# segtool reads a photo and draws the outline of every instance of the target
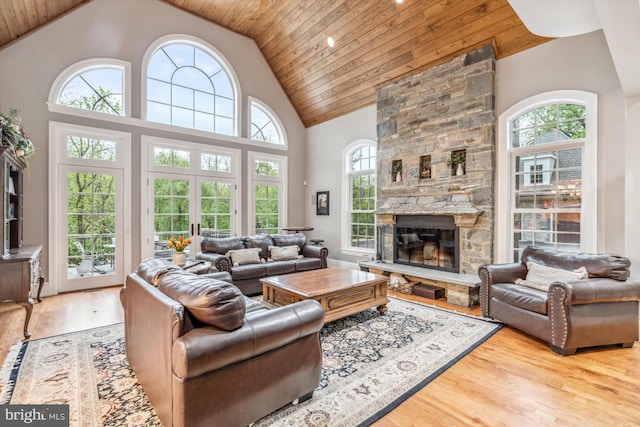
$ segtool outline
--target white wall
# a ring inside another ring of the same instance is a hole
[[[598,250],[621,254],[640,237],[636,232],[634,240],[625,229],[625,157],[628,165],[635,166],[638,162],[638,153],[628,153],[635,159],[630,161],[625,150],[625,101],[602,31],[575,37],[555,40],[512,56],[498,60],[496,66],[496,118],[509,107],[521,100],[542,92],[561,89],[576,89],[598,93]],[[307,129],[307,176],[308,182],[305,205],[307,225],[315,226],[314,236],[326,239],[330,252],[330,257],[354,262],[354,258],[340,254],[340,214],[337,210],[342,199],[340,170],[341,152],[347,144],[358,138],[370,138],[376,140],[376,109],[374,105],[356,112]],[[327,217],[315,216],[315,207],[311,203],[311,196],[321,190],[329,190],[331,194],[331,215]],[[638,212],[638,209],[627,208],[627,212]]]
[[[306,177],[307,183],[304,204],[306,225],[311,226],[315,229],[307,234],[311,238],[320,238],[325,240],[325,245],[329,250],[329,257],[333,259],[339,259],[350,262],[358,262],[358,257],[341,254],[341,220],[343,211],[349,207],[344,204],[344,195],[342,189],[342,163],[343,150],[351,143],[359,139],[369,139],[377,142],[376,123],[377,110],[375,104],[307,129]],[[315,196],[317,191],[330,191],[330,216],[316,216]]]
[[[640,95],[628,98],[627,99],[626,132],[625,172],[625,246],[624,255],[630,258],[632,263],[631,272],[631,277],[635,279],[640,279],[640,239],[640,197],[638,197],[638,191],[640,191],[640,170],[638,166],[640,158],[640,144],[638,136],[640,133]]]
[[[11,108],[19,109],[24,126],[37,148],[37,155],[32,158],[25,185],[25,244],[42,244],[48,248],[48,218],[48,121],[53,120],[92,126],[100,126],[132,133],[133,159],[133,223],[132,236],[140,236],[140,191],[139,187],[140,139],[142,134],[156,135],[168,138],[224,146],[238,146],[232,142],[200,137],[184,136],[179,132],[161,132],[143,128],[79,118],[62,114],[49,113],[46,104],[50,88],[57,76],[70,65],[89,58],[114,58],[132,62],[132,116],[141,118],[141,63],[146,50],[157,38],[172,34],[187,34],[201,39],[215,47],[232,65],[240,81],[242,100],[245,105],[248,96],[256,97],[268,104],[284,123],[290,146],[288,152],[253,147],[249,145],[241,146],[244,165],[249,149],[288,155],[289,159],[289,200],[293,202],[288,212],[291,223],[303,223],[305,213],[295,205],[304,195],[303,179],[306,132],[304,126],[253,40],[217,26],[159,0],[94,0],[31,34],[27,35],[0,51],[0,107],[5,114]],[[139,258],[140,246],[134,239],[132,251]],[[45,249],[44,266],[47,275],[48,257]],[[243,136],[246,131],[246,118],[242,126]],[[139,259],[133,259],[131,264],[136,266]]]

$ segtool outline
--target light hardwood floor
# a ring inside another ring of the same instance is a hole
[[[579,350],[575,356],[563,357],[552,352],[546,344],[506,326],[484,343],[382,419],[375,423],[374,427],[441,426],[640,426],[640,343],[628,349],[605,347]],[[119,286],[95,291],[64,294],[47,298],[35,305],[30,327],[33,339],[124,321],[119,299]],[[20,307],[5,307],[0,310],[2,337],[0,341],[0,359],[4,360],[9,345],[20,340],[25,311]],[[480,315],[479,307],[468,309],[450,305],[442,300],[434,301],[419,297],[390,292],[391,295],[409,299],[472,315]]]

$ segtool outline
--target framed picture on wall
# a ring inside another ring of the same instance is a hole
[[[316,193],[316,215],[329,215],[329,191],[322,191]]]

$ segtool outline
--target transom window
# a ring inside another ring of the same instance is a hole
[[[147,120],[189,128],[229,135],[236,135],[236,92],[234,84],[222,62],[208,49],[194,42],[174,41],[161,46],[151,55],[147,69]]]
[[[255,99],[250,98],[250,120],[251,124],[250,131],[250,137],[252,140],[281,145],[285,145],[285,134],[278,118],[270,109],[267,105]]]

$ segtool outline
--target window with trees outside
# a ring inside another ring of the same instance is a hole
[[[227,135],[236,135],[236,87],[223,61],[211,49],[192,41],[172,41],[162,45],[154,51],[149,60],[146,72],[146,120]]]
[[[552,102],[531,109],[517,116],[509,123],[512,201],[510,224],[511,228],[511,256],[513,261],[518,262],[525,247],[532,245],[570,251],[581,251],[582,215],[584,189],[583,178],[585,141],[587,136],[587,107],[582,104],[566,102]]]
[[[375,143],[371,142],[360,143],[348,150],[346,156],[347,170],[346,174],[349,198],[348,205],[348,234],[347,249],[364,250],[371,251],[375,250],[375,215],[376,193],[376,148]]]
[[[60,105],[64,105],[86,110],[121,116],[125,114],[124,103],[125,70],[123,66],[98,63],[87,66],[72,74],[61,87],[55,102]]]
[[[126,214],[130,201],[130,133],[51,122],[50,127],[50,155],[54,166],[51,181],[52,195],[49,202],[51,215],[50,226],[55,238],[51,240],[50,264],[52,280],[59,291],[72,291],[121,283],[130,264],[130,247],[125,243],[129,235],[130,216]]]
[[[249,222],[249,229],[253,229],[256,234],[278,234],[279,230],[286,225],[285,199],[286,191],[285,187],[286,181],[287,166],[286,157],[270,155],[263,153],[249,152],[250,191],[248,204],[253,205],[250,211]]]
[[[286,140],[284,131],[277,116],[270,109],[267,105],[255,99],[250,98],[250,120],[251,124],[250,133],[250,137],[252,140],[265,142],[280,145],[284,145]]]
[[[170,238],[182,236],[192,238],[192,244],[184,251],[193,257],[192,250],[200,247],[201,240],[208,237],[226,237],[236,234],[238,227],[238,187],[240,150],[190,142],[147,136],[143,136],[142,153],[147,185],[143,189],[143,212],[149,213],[143,240],[148,243],[144,250],[144,254],[165,257],[173,256],[167,245]]]

